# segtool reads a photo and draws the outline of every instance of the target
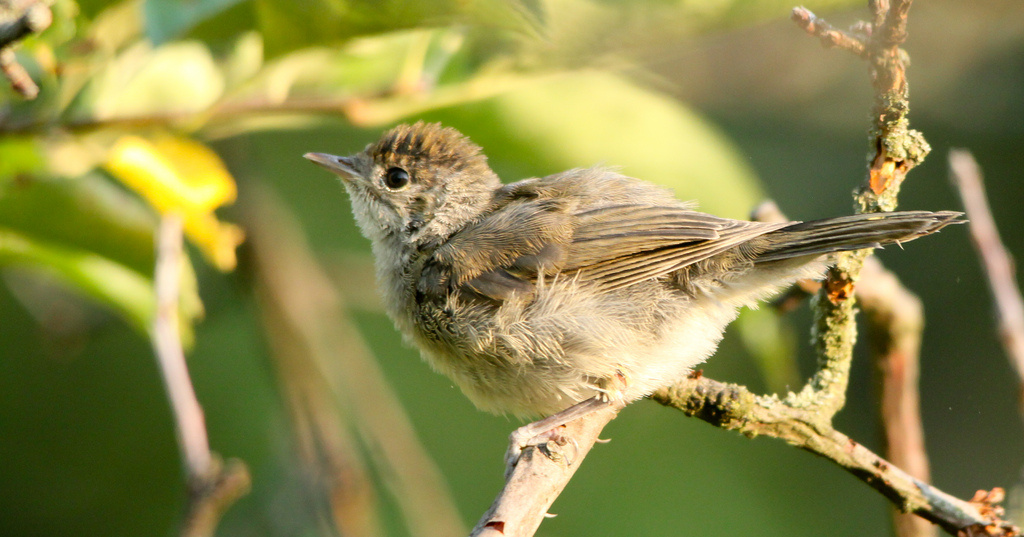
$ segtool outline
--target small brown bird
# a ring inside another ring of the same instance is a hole
[[[479,408],[493,412],[529,416],[550,415],[587,400],[589,404],[628,403],[674,382],[711,355],[741,306],[751,306],[799,278],[820,277],[828,263],[826,254],[912,240],[951,224],[961,213],[919,211],[857,215],[807,222],[767,223],[732,220],[698,212],[663,188],[601,168],[578,169],[503,185],[478,147],[454,129],[423,122],[395,127],[355,156],[343,157],[311,152],[304,157],[341,176],[359,226],[372,245],[384,305],[400,331],[420,349],[428,363],[452,379]]]

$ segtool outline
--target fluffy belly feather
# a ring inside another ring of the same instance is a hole
[[[610,388],[610,395],[631,402],[682,377],[713,352],[726,325],[736,317],[737,307],[708,297],[691,298],[660,279],[608,293],[578,292],[583,283],[564,277],[544,284],[533,297],[506,301],[496,308],[467,308],[456,295],[448,298],[448,304],[422,308],[418,326],[429,326],[412,334],[430,365],[453,379],[479,408],[497,413],[505,412],[528,417],[551,414]],[[449,316],[455,311],[462,312],[459,318]],[[447,336],[427,338],[440,333]],[[626,383],[614,382],[619,377]]]

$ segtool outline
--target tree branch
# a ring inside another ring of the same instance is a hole
[[[897,1],[890,7],[887,2],[873,1],[874,17],[873,25],[864,25],[868,34],[865,52],[875,90],[874,118],[867,179],[855,194],[855,210],[860,213],[895,210],[899,187],[908,170],[920,162],[930,149],[919,132],[909,130],[906,112],[908,108],[905,78],[905,61],[897,46],[905,39],[906,18],[910,1]],[[854,344],[857,336],[853,290],[870,249],[836,254],[836,264],[830,268],[825,285],[815,298],[814,307],[815,317],[812,332],[820,367],[793,402],[804,408],[814,407],[822,415],[821,419],[828,420],[844,406]],[[839,34],[826,22],[804,8],[794,8],[793,19],[808,32],[815,36]]]
[[[188,485],[188,499],[181,531],[183,537],[212,536],[224,511],[249,490],[251,480],[246,466],[239,460],[230,460],[225,467],[210,451],[204,417],[189,377],[179,334],[179,291],[183,254],[182,219],[176,215],[166,215],[159,225],[155,279],[157,311],[152,332],[153,344],[170,402]]]
[[[956,149],[949,153],[950,178],[958,190],[967,214],[973,244],[977,250],[987,277],[996,307],[1001,340],[1012,366],[1017,373],[1021,391],[1019,402],[1021,412],[1024,417],[1024,304],[1016,280],[1013,260],[1000,239],[998,230],[987,201],[980,168],[969,151]]]
[[[1020,536],[1020,529],[999,518],[998,511],[988,502],[965,502],[919,480],[833,428],[816,409],[801,408],[774,396],[757,396],[742,386],[724,383],[697,375],[691,377],[652,395],[652,399],[721,428],[737,431],[749,437],[764,436],[779,438],[790,444],[830,460],[884,495],[904,512],[916,514],[937,524],[953,535],[985,530],[980,535]]]
[[[18,16],[12,19],[0,22],[0,69],[11,84],[14,90],[27,99],[34,99],[38,94],[39,88],[24,69],[18,62],[13,51],[10,47],[18,41],[34,33],[38,33],[49,27],[52,22],[52,13],[49,8],[41,2],[33,2],[24,7],[24,11]],[[6,8],[7,11],[20,9],[23,2],[8,1],[0,2],[0,8]]]
[[[839,48],[864,58],[867,49],[863,39],[837,29],[805,8],[797,7],[791,12],[791,19],[808,33],[820,39],[823,46],[827,48]]]

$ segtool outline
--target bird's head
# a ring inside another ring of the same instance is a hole
[[[307,153],[305,157],[340,176],[350,197],[356,219],[363,233],[375,243],[396,240],[401,244],[415,244],[420,241],[447,237],[478,216],[487,206],[500,182],[489,166],[480,148],[455,129],[435,123],[418,122],[411,125],[400,125],[385,133],[379,140],[353,156],[340,157],[323,153]]]

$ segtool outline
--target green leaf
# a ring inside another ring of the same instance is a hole
[[[240,86],[249,82],[259,73],[263,66],[263,43],[262,38],[255,30],[238,35],[225,50],[221,62],[221,68],[224,74],[226,90],[230,93]]]
[[[266,67],[256,86],[265,93],[265,98],[281,98],[284,93],[326,95],[336,99],[352,95],[378,95],[390,93],[398,89],[407,71],[420,72],[424,63],[438,47],[436,42],[443,41],[450,31],[433,29],[406,30],[353,40],[341,50],[319,47],[294,52],[276,60]]]
[[[147,37],[157,46],[171,40],[182,36],[201,23],[221,13],[246,0],[146,0],[143,4],[143,12]]]
[[[55,273],[68,284],[121,312],[135,326],[149,318],[141,315],[142,301],[138,278],[144,279],[149,284],[155,265],[154,239],[157,217],[148,206],[98,173],[93,173],[74,179],[63,179],[30,177],[0,185],[0,227],[8,241],[8,260]],[[191,326],[204,313],[191,263],[186,259],[181,285],[180,313],[183,342],[188,346],[191,341]],[[102,281],[104,277],[119,277],[123,275],[127,283]]]
[[[49,273],[89,296],[117,311],[129,324],[142,333],[147,333],[155,312],[155,298],[151,279],[125,266],[97,254],[83,250],[65,247],[31,238],[0,226],[0,265],[25,267]]]
[[[471,2],[456,0],[422,0],[413,2],[406,0],[308,0],[297,2],[293,0],[254,0],[258,23],[266,39],[266,50],[269,57],[307,46],[321,46],[361,36],[417,27],[436,27],[457,24],[469,24],[516,32],[535,32],[540,24],[539,9],[536,2],[515,0],[479,0]]]
[[[0,187],[0,226],[32,236],[44,241],[92,251],[138,272],[145,273],[152,271],[154,262],[154,232],[157,221],[154,213],[138,199],[96,172],[74,179],[61,179],[32,177]]]
[[[37,173],[43,169],[44,161],[39,143],[32,137],[9,137],[0,139],[0,192],[2,192],[6,185],[20,176]]]
[[[204,126],[204,137],[224,137],[246,132],[270,129],[296,129],[331,120],[343,111],[351,122],[363,125],[384,125],[419,111],[474,100],[506,91],[512,83],[519,84],[537,77],[506,73],[477,75],[475,70],[456,76],[448,76],[443,84],[437,83],[455,57],[464,55],[464,33],[461,29],[428,28],[395,32],[354,39],[338,49],[322,47],[306,48],[269,61],[257,74],[240,83],[223,104],[227,109],[236,103],[266,103],[270,107],[291,101],[311,107],[296,106],[293,114],[241,114],[228,118],[221,118]],[[225,71],[236,81],[243,77],[233,75],[232,62],[225,62]],[[254,45],[239,40],[239,50]],[[238,56],[252,54],[248,50]]]

